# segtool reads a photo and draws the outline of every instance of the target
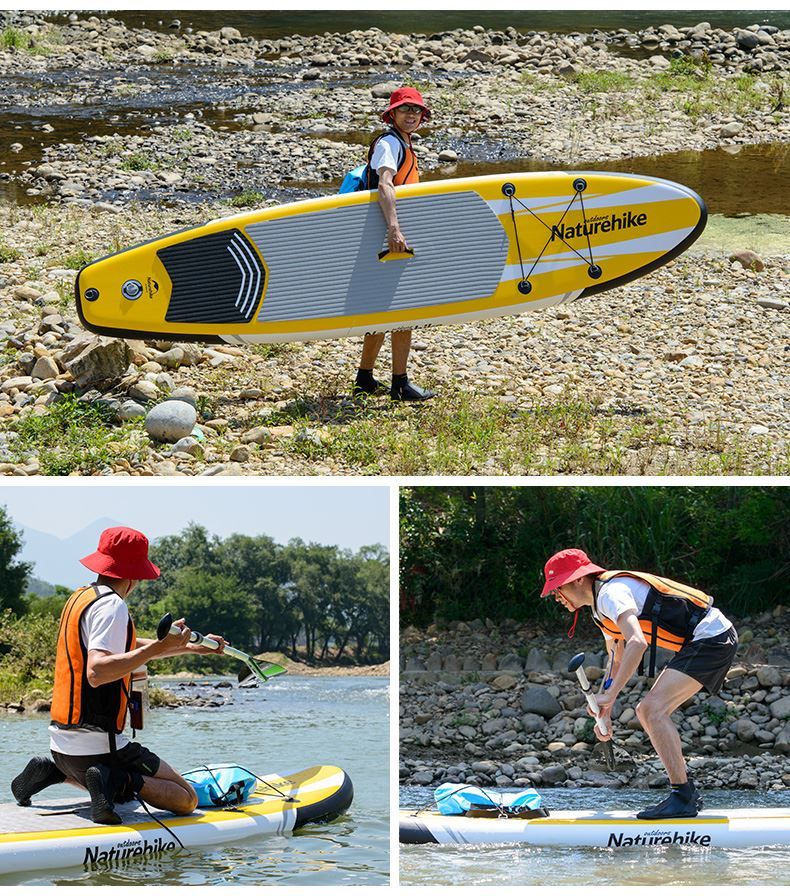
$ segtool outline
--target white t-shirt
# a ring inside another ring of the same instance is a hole
[[[80,624],[80,633],[88,651],[99,650],[114,654],[125,654],[129,619],[128,606],[109,586],[98,586],[102,597],[83,613]],[[107,732],[92,728],[62,729],[50,724],[50,750],[67,755],[97,755],[109,752],[109,740]],[[130,740],[120,733],[116,738],[116,748],[120,749],[128,744]]]
[[[382,169],[386,168],[396,173],[399,167],[399,160],[402,161],[403,155],[402,145],[395,136],[389,134],[382,137],[377,141],[372,154],[370,163],[371,169],[380,175]]]
[[[618,577],[602,585],[598,594],[596,603],[599,614],[616,623],[620,615],[629,608],[636,611],[637,615],[641,613],[651,587],[645,582],[631,577]],[[692,642],[716,636],[725,632],[733,625],[716,607],[712,607],[694,629]]]

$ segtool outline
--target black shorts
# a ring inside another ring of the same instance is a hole
[[[115,753],[115,767],[121,771],[135,772],[144,776],[154,776],[158,770],[161,762],[160,758],[147,748],[136,742],[131,742]],[[113,767],[113,759],[110,753],[94,755],[67,755],[52,751],[53,760],[58,769],[67,777],[77,781],[80,785],[85,786],[85,774],[88,768],[98,765]],[[121,793],[116,795],[116,802],[125,802],[134,798],[134,793]]]
[[[666,667],[680,672],[700,682],[711,695],[717,694],[724,683],[726,675],[734,660],[738,644],[736,628],[732,627],[726,631],[710,638],[693,641],[684,646],[672,659]]]

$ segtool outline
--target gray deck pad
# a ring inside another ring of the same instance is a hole
[[[386,245],[386,226],[378,203],[367,203],[264,221],[246,226],[245,231],[261,252],[269,273],[269,282],[258,319],[263,322],[335,317],[413,309],[428,305],[464,301],[489,296],[497,289],[507,257],[508,241],[505,231],[488,205],[474,190],[398,199],[398,217],[402,232],[415,254],[412,259],[381,262],[377,255]]]
[[[21,807],[14,803],[0,804],[0,833],[25,833],[72,830],[95,826],[97,830],[109,829],[113,826],[95,824],[90,818],[90,802],[86,800],[64,798],[59,800],[41,800],[29,807]],[[132,825],[148,822],[152,820],[139,803],[135,801],[123,804],[116,804],[116,810],[125,825]],[[173,813],[149,807],[151,814],[166,823],[177,817]],[[204,814],[199,810],[195,810],[192,817]]]

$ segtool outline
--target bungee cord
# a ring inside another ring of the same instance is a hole
[[[574,194],[557,224],[549,225],[537,214],[515,195],[516,189],[513,183],[507,182],[502,187],[502,193],[508,198],[521,275],[521,279],[517,288],[525,296],[533,290],[530,278],[546,252],[553,239],[557,238],[573,253],[588,266],[588,275],[593,279],[600,279],[603,270],[594,260],[586,211],[582,195],[587,187],[587,182],[582,178],[576,178],[573,182]],[[516,219],[514,201],[522,209],[530,214],[544,227],[549,231],[549,237],[525,276],[524,265]],[[583,230],[587,243],[589,259],[565,239],[560,228],[577,199],[582,212]]]

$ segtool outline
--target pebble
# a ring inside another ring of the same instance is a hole
[[[168,400],[156,405],[147,413],[145,420],[145,429],[151,438],[157,441],[175,443],[191,434],[197,419],[197,413],[194,407],[186,402],[178,400]]]

